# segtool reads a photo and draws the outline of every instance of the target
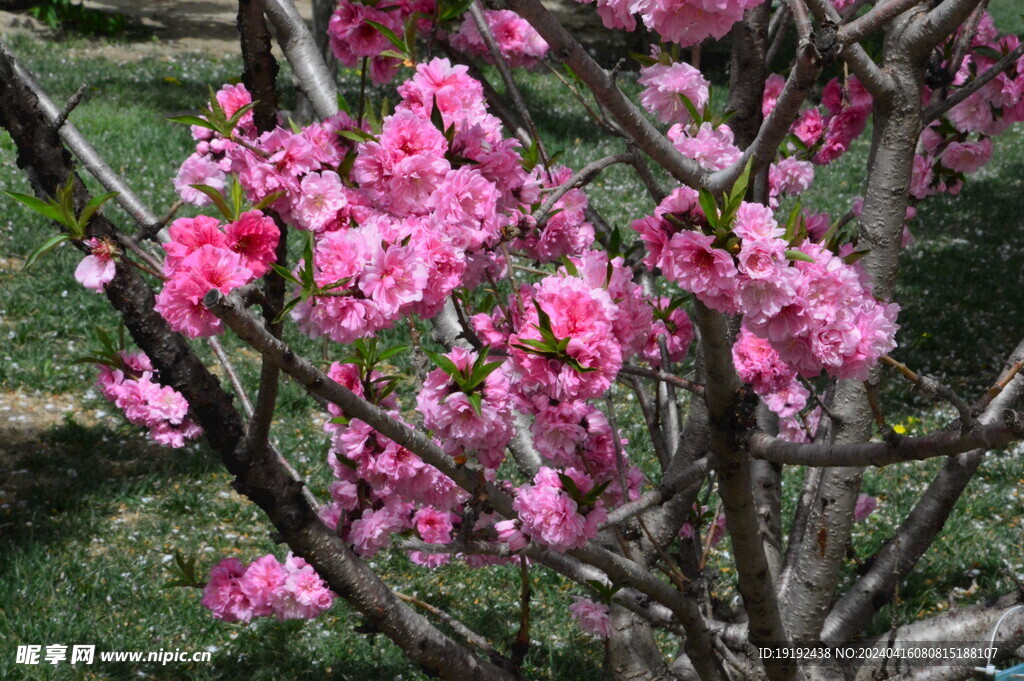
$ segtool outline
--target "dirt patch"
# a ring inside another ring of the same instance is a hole
[[[76,43],[69,51],[72,55],[105,57],[119,63],[151,57],[169,58],[182,54],[203,53],[218,57],[236,55],[239,51],[235,22],[238,3],[230,0],[151,0],[147,2],[128,0],[85,0],[85,6],[104,12],[123,14],[132,21],[135,27],[116,39],[87,39]],[[40,40],[54,41],[65,38],[59,31],[51,28],[24,13],[0,11],[0,36],[16,33],[27,34]],[[301,15],[309,21],[312,12],[310,0],[298,0],[296,4]],[[275,51],[280,59],[279,48],[275,45]]]

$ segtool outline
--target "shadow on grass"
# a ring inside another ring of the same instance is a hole
[[[1024,160],[1008,161],[972,177],[959,196],[944,195],[931,198],[920,207],[918,218],[910,225],[918,240],[903,255],[901,284],[898,295],[902,305],[899,355],[906,364],[947,381],[967,398],[990,386],[1009,354],[1024,335],[1024,217],[1020,196]]]
[[[219,461],[204,448],[167,449],[136,440],[126,440],[106,427],[84,425],[67,418],[63,424],[38,432],[7,430],[0,431],[0,489],[4,490],[4,506],[0,511],[0,551],[6,553],[26,544],[61,542],[74,537],[90,536],[95,530],[92,520],[125,496],[142,494],[154,480],[193,477],[220,469]]]

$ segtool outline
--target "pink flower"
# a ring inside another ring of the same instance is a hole
[[[195,184],[207,185],[217,190],[222,190],[225,186],[225,174],[219,163],[207,156],[196,153],[188,157],[182,164],[173,182],[175,189],[182,200],[196,206],[205,206],[210,204],[211,200],[207,195],[191,186]]]
[[[243,266],[241,255],[225,248],[205,244],[183,260],[173,279],[189,278],[206,291],[216,289],[225,294],[238,287],[247,283],[253,278],[251,270]]]
[[[713,247],[714,238],[694,231],[685,231],[675,234],[670,240],[666,251],[667,267],[664,273],[667,280],[675,282],[683,289],[695,294],[703,300],[732,295],[737,286],[737,270],[732,258],[726,251]]]
[[[84,242],[91,249],[91,253],[80,262],[75,271],[75,279],[85,287],[98,292],[102,292],[106,284],[113,279],[116,273],[116,261],[120,253],[115,244],[107,239],[90,238]]]
[[[202,301],[208,289],[192,278],[184,277],[169,280],[158,295],[154,309],[163,316],[173,330],[192,338],[211,336],[219,334],[222,330],[222,322],[206,308]]]
[[[691,136],[685,128],[678,124],[668,130],[668,137],[682,154],[696,161],[707,170],[721,170],[738,161],[742,155],[739,149],[733,144],[734,138],[731,129],[725,123],[714,128],[710,122],[706,122],[701,125],[696,134]]]
[[[785,79],[781,74],[773,73],[766,79],[764,89],[762,105],[762,114],[766,119],[774,109],[778,98],[784,87],[785,83]]]
[[[276,592],[282,587],[286,577],[285,573],[277,559],[272,555],[268,554],[250,564],[239,581],[239,587],[250,601],[253,616],[267,616],[272,614]]]
[[[425,543],[446,544],[451,542],[451,535],[453,528],[453,516],[450,512],[438,510],[425,505],[417,511],[413,518],[413,522],[416,530]]]
[[[574,596],[574,603],[569,606],[570,613],[582,630],[587,633],[602,638],[608,638],[611,634],[611,626],[608,606],[583,597]]]
[[[198,216],[194,218],[179,218],[172,223],[169,229],[170,241],[162,245],[167,254],[163,266],[164,274],[170,276],[177,270],[184,259],[203,246],[208,245],[226,248],[227,242],[217,220],[207,216]]]
[[[241,214],[237,220],[225,226],[225,244],[228,249],[241,255],[243,266],[252,272],[253,279],[262,277],[276,259],[276,250],[280,237],[280,233],[273,219],[263,215],[262,211],[252,210]]]
[[[366,296],[374,301],[386,316],[393,317],[399,314],[402,306],[421,300],[428,277],[426,267],[413,247],[392,246],[386,250],[378,249],[374,254],[373,259],[367,266],[359,280],[359,288]]]
[[[347,202],[343,185],[339,176],[334,171],[326,170],[321,173],[309,173],[300,182],[300,192],[295,202],[292,214],[297,226],[301,229],[317,232],[323,231],[329,225],[337,220],[338,211],[345,207]]]
[[[740,379],[753,387],[755,391],[762,395],[776,392],[785,388],[796,376],[795,372],[781,360],[778,353],[767,340],[761,338],[742,327],[738,338],[732,349],[733,360]]]
[[[679,123],[684,124],[690,121],[690,114],[679,96],[686,96],[698,112],[702,112],[707,105],[709,97],[709,82],[704,78],[699,70],[684,62],[668,64],[658,63],[641,68],[639,82],[645,89],[640,96],[642,105],[665,123]]]
[[[992,152],[992,143],[990,137],[984,137],[977,142],[951,142],[941,156],[942,164],[954,171],[969,174],[975,172],[990,160]]]
[[[221,560],[211,571],[209,579],[203,593],[202,605],[210,610],[215,618],[228,622],[242,621],[247,623],[253,615],[253,606],[241,588],[240,579],[246,571],[236,557]]]
[[[824,120],[818,108],[810,108],[803,112],[798,120],[794,123],[793,130],[794,135],[805,145],[810,147],[817,143],[821,138],[824,131]]]
[[[855,521],[863,521],[875,511],[878,505],[876,498],[863,493],[860,493],[857,498],[854,510],[854,517]]]

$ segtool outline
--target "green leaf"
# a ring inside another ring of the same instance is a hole
[[[227,125],[227,131],[232,132],[245,114],[252,110],[259,102],[259,100],[255,100],[241,107],[226,121]]]
[[[440,17],[440,21],[443,23],[460,17],[468,11],[470,6],[474,0],[458,0],[452,4],[446,6],[442,11]]]
[[[78,224],[82,234],[93,216],[105,203],[120,194],[118,192],[110,192],[102,195],[93,197],[86,205],[78,219]]]
[[[593,506],[609,486],[611,481],[610,480],[602,483],[594,488],[583,497],[583,501],[586,506]]]
[[[715,198],[710,192],[705,189],[700,189],[698,198],[700,206],[712,228],[717,230],[719,224],[718,219],[718,207]]]
[[[478,415],[482,415],[482,397],[480,393],[474,393],[476,392],[467,394],[468,399],[474,408],[474,409]]]
[[[363,130],[356,128],[338,131],[337,134],[345,138],[358,143],[361,142],[376,141],[376,137],[373,135]]]
[[[315,287],[314,260],[314,242],[313,233],[310,231],[303,252],[303,266],[300,272],[300,278],[303,286],[311,292]]]
[[[579,272],[576,266],[568,256],[564,255],[562,257],[562,263],[569,275],[573,277],[579,278]]]
[[[220,191],[208,185],[202,184],[192,184],[191,187],[201,192],[211,199],[211,200],[228,222],[234,221],[236,217],[224,198]]]
[[[51,237],[44,242],[30,253],[25,263],[22,268],[23,271],[27,270],[41,257],[55,248],[61,243],[70,239],[70,234],[62,233]]]
[[[423,348],[424,352],[438,368],[442,370],[452,378],[462,378],[462,373],[452,360],[438,353]]]
[[[378,55],[380,56],[389,57],[397,59],[404,60],[408,58],[408,56],[399,52],[395,50],[384,50]]]
[[[981,56],[997,61],[1001,59],[1004,55],[1002,52],[986,45],[982,45],[974,48],[974,51]]]
[[[241,215],[244,199],[243,191],[241,185],[236,177],[232,174],[231,178],[230,197],[232,204],[234,219],[236,219]]]
[[[302,297],[300,296],[292,299],[286,303],[279,314],[275,318],[272,323],[273,324],[281,323],[287,315],[298,303],[302,301]]]
[[[582,500],[582,495],[579,489],[573,479],[567,475],[559,472],[558,477],[564,489],[574,501],[580,504]]]
[[[753,163],[753,156],[748,160],[740,176],[734,184],[730,194],[730,198],[737,200],[737,205],[745,196],[748,188],[751,171]]]
[[[416,37],[418,18],[417,13],[411,13],[406,20],[405,29],[403,37],[408,53],[408,57],[412,62],[416,61],[415,49],[416,47]]]
[[[813,257],[801,251],[793,249],[788,249],[784,252],[786,257],[791,260],[803,261],[811,263],[815,263],[816,262]]]
[[[220,131],[216,125],[205,119],[197,116],[189,115],[185,115],[183,116],[169,117],[167,120],[171,122],[187,125],[193,125],[212,130],[219,133]]]
[[[431,99],[431,106],[430,119],[435,128],[444,133],[446,129],[443,121],[443,117],[440,108],[437,104],[436,97]]]
[[[338,108],[346,113],[351,114],[351,107],[348,102],[345,98],[343,94],[339,90],[337,97]]]
[[[264,213],[268,207],[278,199],[285,195],[286,191],[276,191],[266,196],[262,199],[254,206],[254,210],[257,210]]]
[[[64,218],[59,208],[55,202],[42,200],[34,196],[17,192],[3,191],[7,196],[25,205],[35,212],[42,215],[47,218],[70,227],[64,222]]]
[[[689,97],[681,93],[677,95],[688,112],[692,120],[698,124],[698,125],[703,122],[703,117]]]
[[[408,55],[409,50],[404,40],[397,35],[389,28],[377,22],[367,20],[366,23],[373,27],[383,35],[399,50],[405,55]]]
[[[856,262],[864,257],[870,253],[870,249],[863,250],[857,251],[847,254],[843,259],[846,264],[852,264]]]
[[[280,276],[284,279],[293,283],[301,286],[302,282],[289,270],[277,264],[271,264],[272,269]]]
[[[405,351],[409,349],[409,346],[404,345],[400,345],[388,349],[381,353],[378,358],[378,361],[382,362]]]
[[[638,53],[632,52],[628,52],[628,56],[641,64],[645,66],[651,66],[659,63],[658,60],[649,56]]]

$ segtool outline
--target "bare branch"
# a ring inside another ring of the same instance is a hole
[[[323,119],[338,113],[337,89],[334,79],[327,68],[316,44],[305,23],[291,0],[263,0],[264,10],[277,32],[278,41],[294,72],[299,88],[311,103],[314,111],[319,118]]]
[[[895,93],[895,83],[890,75],[885,72],[872,60],[863,47],[854,42],[844,44],[839,42],[840,54],[850,68],[869,92],[877,99],[887,100]],[[838,25],[842,18],[829,0],[808,0],[809,8],[819,22],[829,21]]]
[[[70,114],[78,105],[81,101],[87,89],[87,84],[83,83],[79,88],[69,99],[64,108],[53,123],[55,129],[60,129],[66,122]]]
[[[798,443],[784,441],[757,431],[748,438],[750,454],[756,458],[792,465],[825,466],[884,466],[901,462],[925,460],[931,458],[956,455],[977,448],[999,448],[1024,438],[1024,422],[1015,411],[1003,411],[1002,421],[981,426],[972,431],[961,434],[954,432],[942,431],[918,438],[896,437],[887,442],[874,442],[838,445]]]
[[[679,181],[694,187],[704,186],[707,173],[694,161],[684,156],[650,123],[646,117],[618,88],[607,72],[598,65],[579,43],[538,0],[508,0],[509,7],[525,18],[549,44],[552,58],[568,65],[591,90],[627,135],[653,160],[667,170]]]
[[[401,600],[411,604],[429,613],[449,626],[466,642],[479,648],[488,655],[491,660],[504,666],[512,667],[512,662],[496,650],[488,640],[471,629],[449,613],[416,597],[395,591],[395,596]]]
[[[870,35],[883,27],[895,18],[906,11],[920,4],[921,0],[886,0],[863,15],[851,21],[840,28],[837,40],[844,45],[861,42]]]
[[[632,365],[623,365],[619,371],[624,374],[649,378],[675,386],[691,392],[696,395],[703,395],[705,390],[704,386],[684,378],[660,371]]]
[[[119,193],[114,199],[132,218],[139,226],[151,226],[159,223],[160,221],[82,135],[72,123],[66,121],[58,131],[61,139],[81,162],[86,169],[108,191]],[[14,76],[37,98],[40,111],[48,125],[55,125],[61,116],[62,112],[47,95],[32,75],[20,65],[4,44],[0,43],[0,56],[11,63]]]
[[[535,215],[537,222],[538,229],[542,228],[546,222],[549,214],[555,204],[560,199],[570,190],[584,186],[595,180],[604,169],[616,164],[634,164],[635,156],[627,153],[623,153],[598,159],[588,164],[576,172],[566,181],[549,194]]]

